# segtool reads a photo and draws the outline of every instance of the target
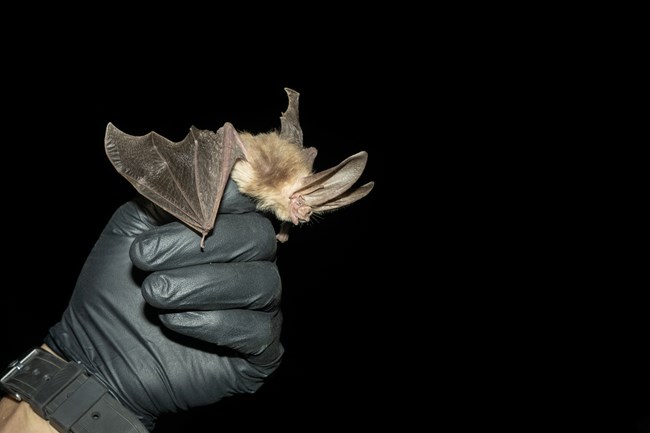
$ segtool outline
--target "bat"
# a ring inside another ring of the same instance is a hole
[[[309,221],[314,216],[349,205],[366,196],[374,188],[374,182],[369,182],[357,188],[352,187],[364,171],[368,157],[366,150],[356,153],[334,167],[314,173],[313,164],[317,154],[316,147],[303,147],[303,133],[299,123],[299,92],[285,87],[288,98],[288,108],[280,115],[280,129],[258,134],[237,131],[231,123],[227,122],[215,132],[191,127],[186,137],[178,142],[171,141],[153,131],[141,136],[132,136],[121,131],[111,123],[107,125],[104,142],[106,154],[116,170],[133,185],[139,193],[174,216],[201,235],[200,248],[204,248],[206,238],[215,225],[216,217],[226,184],[231,177],[240,191],[254,200],[259,211],[272,214],[282,223],[276,237],[279,242],[287,242],[290,225],[299,225]]]

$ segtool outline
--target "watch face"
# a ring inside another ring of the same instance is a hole
[[[38,354],[45,351],[38,348],[33,349],[24,356],[15,360],[10,363],[7,369],[0,378],[0,387],[11,397],[18,401],[22,401],[22,397],[15,387],[11,385],[11,379],[20,373],[29,371],[29,366],[25,365]],[[33,374],[29,375],[33,377]]]

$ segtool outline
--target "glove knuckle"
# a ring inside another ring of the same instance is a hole
[[[153,306],[159,308],[164,308],[173,300],[174,292],[171,288],[171,285],[167,278],[163,275],[158,275],[152,274],[143,282],[142,289],[143,296],[148,303]]]
[[[279,307],[281,300],[282,287],[280,275],[275,264],[271,262],[258,262],[256,265],[262,273],[264,284],[261,285],[263,291],[258,295],[261,302],[261,308],[268,311],[276,309]]]

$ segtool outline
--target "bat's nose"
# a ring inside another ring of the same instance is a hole
[[[294,225],[309,221],[313,211],[311,206],[305,203],[301,196],[296,195],[291,198],[290,205],[290,218]]]
[[[312,208],[309,206],[304,206],[299,209],[299,215],[298,220],[299,218],[300,223],[307,222],[310,220],[310,217],[312,213]]]

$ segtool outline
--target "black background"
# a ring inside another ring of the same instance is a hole
[[[325,216],[316,224],[292,231],[289,243],[278,247],[278,264],[282,275],[285,357],[276,374],[255,394],[228,398],[212,406],[162,417],[155,433],[230,428],[355,428],[386,426],[405,431],[443,423],[461,431],[484,426],[528,431],[540,426],[568,426],[577,432],[585,425],[611,423],[612,431],[650,432],[650,402],[647,339],[647,304],[637,283],[628,281],[606,257],[618,248],[601,253],[604,203],[585,215],[583,196],[600,187],[590,172],[583,178],[586,151],[573,153],[587,132],[601,133],[601,125],[581,126],[578,85],[590,74],[567,73],[573,51],[558,65],[553,51],[533,45],[519,26],[464,9],[453,20],[443,13],[425,14],[405,7],[352,14],[348,11],[317,9],[296,21],[276,18],[253,35],[251,44],[234,44],[253,24],[228,32],[220,28],[227,11],[203,17],[172,11],[171,26],[120,10],[111,24],[90,15],[76,28],[54,20],[44,27],[32,23],[19,35],[32,34],[29,44],[14,34],[4,39],[2,101],[3,274],[0,363],[6,363],[37,343],[62,314],[84,260],[114,209],[135,195],[131,186],[115,172],[104,154],[103,137],[108,121],[134,135],[153,130],[175,141],[184,137],[190,125],[215,130],[226,121],[254,133],[276,128],[287,101],[284,86],[300,91],[300,116],[306,145],[317,147],[316,169],[328,168],[362,149],[370,154],[361,182],[374,180],[377,186],[364,200]],[[643,268],[638,257],[625,265],[630,271]],[[595,166],[609,173],[609,161]],[[614,366],[602,361],[614,353]]]

